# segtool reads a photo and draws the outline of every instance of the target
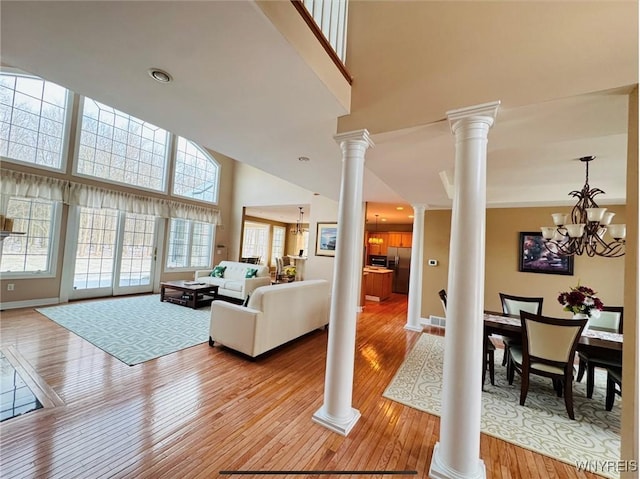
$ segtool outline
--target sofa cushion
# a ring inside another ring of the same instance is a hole
[[[244,281],[232,280],[226,280],[222,286],[222,288],[227,290],[239,292],[242,292],[244,287]]]
[[[251,278],[256,277],[258,270],[259,269],[253,268],[247,268],[245,275],[245,278]]]
[[[220,278],[224,278],[224,273],[226,269],[226,266],[222,266],[218,265],[219,266],[215,266],[210,275],[214,277]]]

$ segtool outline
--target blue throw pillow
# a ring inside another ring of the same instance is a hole
[[[245,275],[245,278],[252,278],[256,277],[258,270],[254,268],[247,268]]]
[[[224,277],[224,273],[226,269],[226,266],[215,266],[213,270],[210,274],[210,276],[219,278],[223,278]]]

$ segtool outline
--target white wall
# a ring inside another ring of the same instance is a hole
[[[229,223],[224,226],[230,239],[227,247],[229,259],[238,259],[241,241],[240,237],[243,207],[254,206],[295,205],[310,204],[309,219],[309,239],[308,258],[305,268],[305,279],[327,279],[332,283],[334,258],[330,257],[315,256],[315,249],[317,229],[317,222],[328,222],[337,221],[338,211],[338,203],[325,197],[316,195],[312,192],[238,161],[235,166],[231,215]]]

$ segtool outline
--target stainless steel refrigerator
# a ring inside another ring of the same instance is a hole
[[[409,288],[409,279],[411,259],[411,248],[405,247],[388,247],[387,252],[387,261],[388,269],[394,269],[392,287],[392,292],[397,293],[408,294]]]

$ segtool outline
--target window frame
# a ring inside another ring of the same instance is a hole
[[[11,279],[33,279],[34,277],[41,278],[55,278],[57,275],[57,269],[59,261],[59,245],[61,233],[61,203],[56,201],[39,198],[12,196],[11,198],[46,201],[51,201],[52,207],[49,242],[49,250],[47,260],[47,269],[39,271],[25,271],[7,272],[1,271],[0,273],[2,280]],[[4,248],[4,241],[1,242],[0,248]],[[24,235],[25,239],[28,239],[28,235]]]
[[[0,155],[1,161],[17,165],[22,165],[51,172],[60,173],[66,172],[69,162],[69,158],[71,139],[70,137],[72,126],[74,100],[77,94],[70,89],[41,77],[28,73],[16,68],[3,66],[0,71],[0,75],[6,73],[12,75],[21,76],[55,84],[66,91],[66,98],[65,113],[63,121],[63,132],[61,138],[62,145],[60,168],[42,165]]]
[[[190,272],[200,270],[211,269],[213,266],[216,229],[215,224],[208,223],[182,218],[172,217],[167,219],[166,245],[163,266],[163,272]],[[174,220],[180,220],[188,222],[189,228],[186,247],[187,249],[187,259],[186,263],[190,263],[192,258],[193,238],[195,223],[199,223],[207,225],[211,228],[211,239],[209,253],[209,265],[186,266],[172,267],[168,265],[169,257],[171,250],[171,241],[172,221]]]
[[[219,204],[220,190],[220,182],[222,166],[208,150],[194,141],[180,135],[172,134],[173,138],[171,152],[171,174],[169,190],[170,196],[178,198],[185,199],[206,205],[213,205],[217,206]],[[205,200],[182,195],[175,193],[175,179],[177,167],[178,155],[178,143],[181,137],[186,141],[191,143],[205,155],[209,161],[215,164],[217,172],[214,200],[212,201]]]
[[[173,144],[175,141],[175,134],[163,128],[167,133],[167,141],[165,147],[165,164],[163,184],[163,190],[158,190],[133,184],[125,183],[102,177],[94,176],[82,173],[78,171],[79,165],[79,157],[80,141],[82,133],[84,103],[86,98],[101,103],[93,98],[80,95],[75,124],[75,137],[73,149],[73,164],[72,175],[78,177],[116,186],[130,188],[146,192],[165,195],[169,195],[169,178],[175,162],[175,157],[173,152]],[[119,111],[133,117],[143,122],[150,123],[145,120],[141,119],[110,105],[104,105]]]

